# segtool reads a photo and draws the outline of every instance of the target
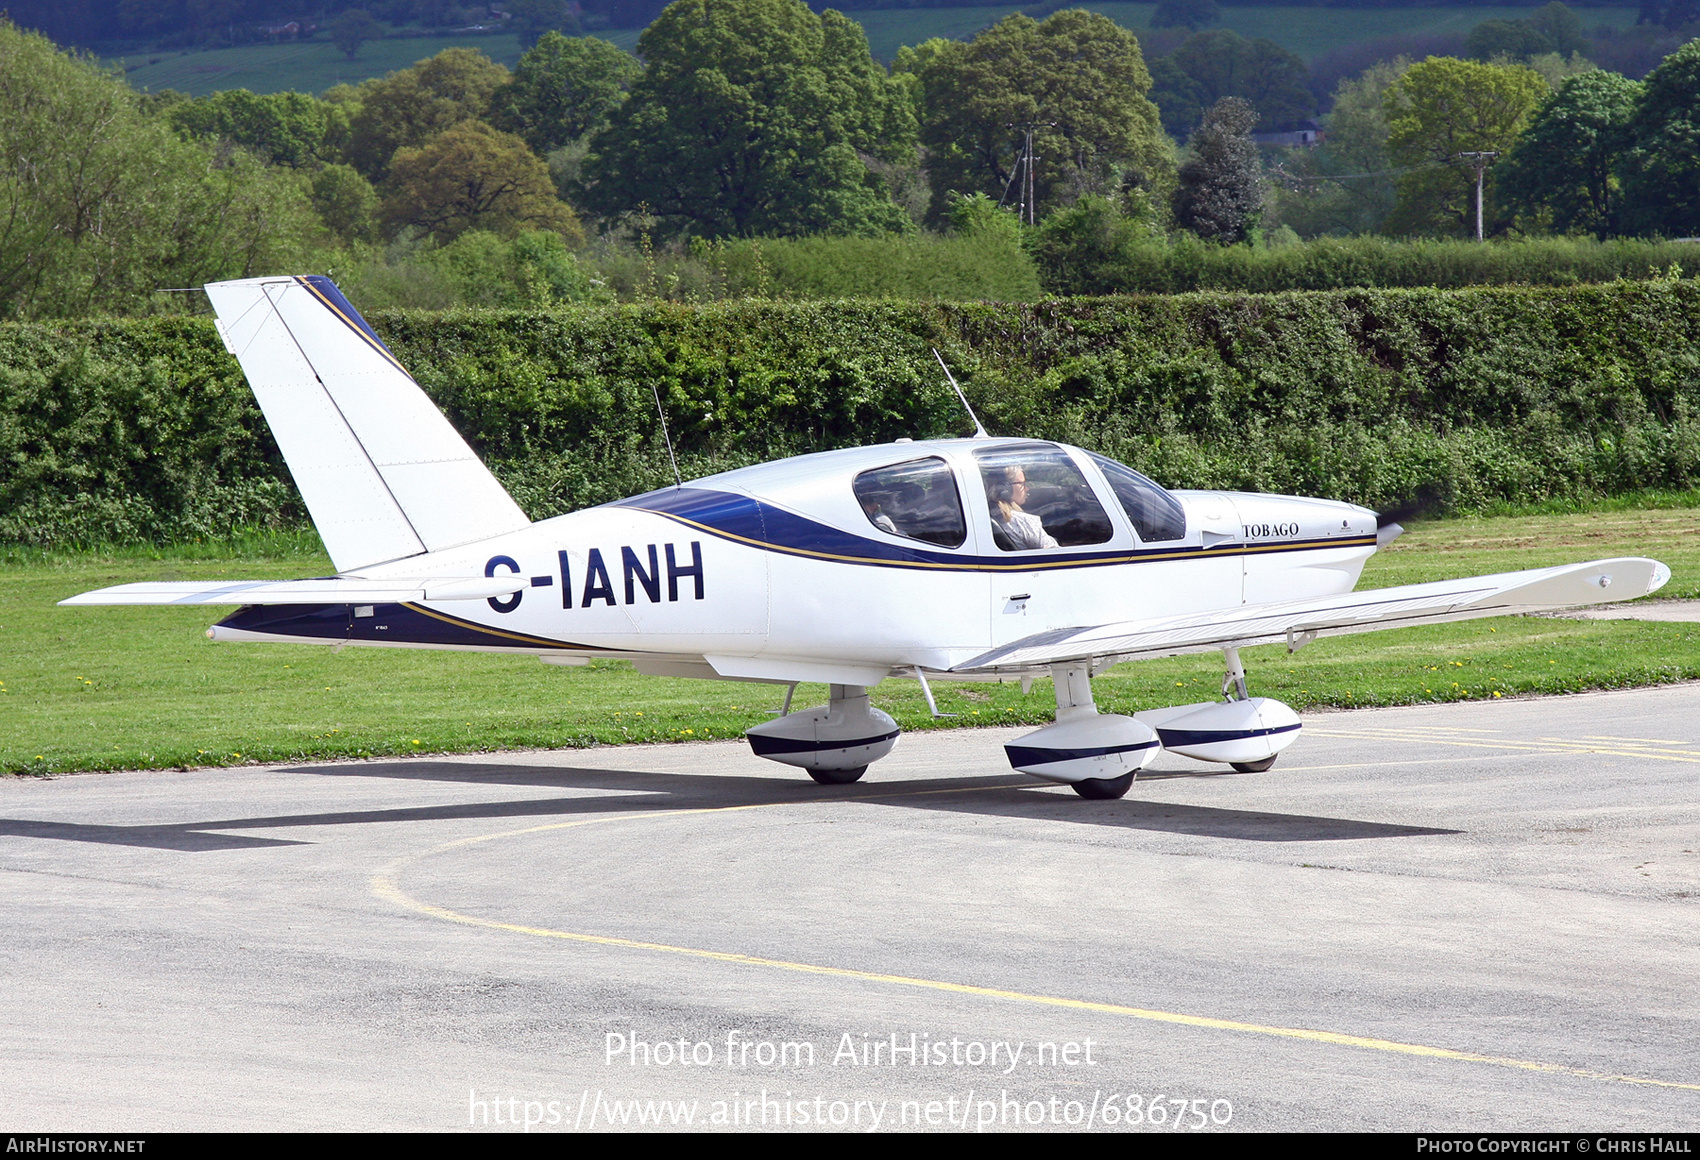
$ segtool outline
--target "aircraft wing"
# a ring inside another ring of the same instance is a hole
[[[408,578],[373,580],[340,577],[282,581],[190,582],[149,582],[125,584],[84,593],[58,602],[62,605],[293,605],[398,603],[413,601],[476,600],[506,596],[529,585],[527,578],[507,575],[495,577]]]
[[[1322,634],[1360,632],[1482,617],[1541,611],[1637,598],[1661,588],[1671,576],[1667,566],[1647,558],[1619,558],[1578,564],[1355,592],[1332,597],[1226,608],[1210,612],[1047,631],[1002,646],[953,667],[950,672],[1018,671],[1070,661],[1119,661],[1286,641],[1292,651]]]

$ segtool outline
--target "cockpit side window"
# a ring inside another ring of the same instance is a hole
[[[1061,449],[1043,443],[981,450],[974,454],[980,466],[988,502],[993,542],[1002,550],[1015,551],[1097,544],[1109,541],[1115,535],[1111,521],[1073,460]]]
[[[960,547],[966,539],[966,524],[963,507],[952,470],[942,458],[932,457],[863,472],[853,481],[853,491],[870,523],[882,531],[948,548]]]
[[[1093,453],[1092,458],[1102,471],[1143,543],[1150,543],[1181,539],[1186,535],[1186,520],[1184,506],[1163,488],[1145,476],[1117,462]]]

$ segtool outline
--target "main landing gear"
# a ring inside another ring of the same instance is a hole
[[[899,729],[893,717],[870,705],[866,687],[830,684],[828,705],[788,714],[745,731],[755,755],[805,769],[817,783],[834,785],[851,784],[862,776],[869,764],[889,754],[898,741]]]

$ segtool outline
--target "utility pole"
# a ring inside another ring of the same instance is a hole
[[[1465,151],[1457,155],[1462,158],[1468,159],[1473,169],[1475,177],[1475,235],[1478,242],[1483,241],[1483,191],[1485,170],[1500,154],[1495,151]]]
[[[1006,127],[1023,130],[1023,144],[1015,164],[1011,179],[999,204],[1006,200],[1010,189],[1018,178],[1022,182],[1018,196],[1018,219],[1029,225],[1036,224],[1036,189],[1035,185],[1033,140],[1035,128],[1055,126],[1055,122],[1023,122],[1010,124]]]

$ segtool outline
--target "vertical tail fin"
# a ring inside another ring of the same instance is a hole
[[[527,526],[530,521],[332,282],[319,275],[220,282],[206,286],[225,345],[239,361],[336,568],[342,571],[480,540]]]

